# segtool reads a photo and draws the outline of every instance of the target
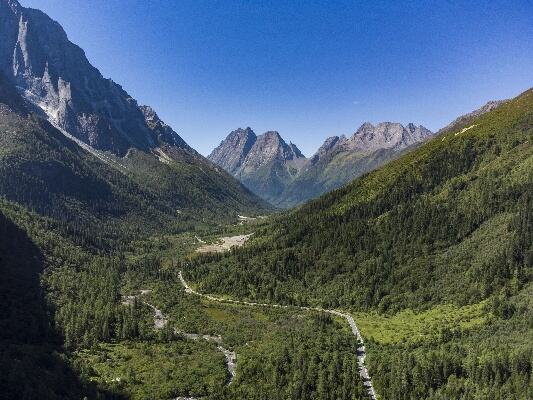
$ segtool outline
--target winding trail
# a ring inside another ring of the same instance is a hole
[[[325,309],[317,307],[293,306],[273,304],[248,302],[221,298],[200,293],[191,288],[184,279],[181,271],[179,271],[179,279],[184,288],[186,293],[193,294],[215,302],[239,304],[251,306],[282,308],[297,308],[303,310],[311,310],[336,315],[345,319],[348,323],[354,336],[355,336],[358,344],[356,356],[357,358],[359,373],[367,392],[367,393],[372,400],[377,400],[377,396],[365,363],[366,351],[362,337],[353,317],[349,314],[334,310]]]
[[[187,333],[175,328],[174,333],[191,340],[198,340],[202,339],[217,344],[217,349],[224,354],[226,361],[226,365],[230,378],[227,384],[230,385],[233,381],[236,375],[236,360],[237,356],[235,352],[227,349],[222,346],[223,338],[219,335],[209,335],[203,334]],[[154,328],[158,330],[162,329],[167,325],[169,321],[162,311],[146,301],[141,302],[151,308],[154,312]],[[131,304],[138,296],[131,296],[124,296],[123,304]],[[150,293],[152,290],[141,290],[141,296]],[[180,397],[175,400],[183,399],[188,400],[198,400],[195,398]]]

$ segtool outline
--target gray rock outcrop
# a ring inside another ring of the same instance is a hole
[[[109,79],[105,79],[98,70],[90,64],[81,48],[70,42],[63,28],[41,11],[22,7],[16,0],[0,0],[0,70],[15,84],[22,95],[52,122],[79,140],[98,150],[109,151],[123,157],[131,147],[147,151],[160,146],[162,143],[186,149],[190,149],[179,135],[160,121],[155,113],[148,108],[140,108],[135,100],[119,85]]]

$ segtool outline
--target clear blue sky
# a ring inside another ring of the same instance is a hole
[[[327,136],[353,133],[362,122],[399,121],[420,123],[433,130],[440,128],[458,115],[476,108],[489,100],[514,96],[533,85],[533,0],[463,1],[325,1],[139,0],[21,0],[22,5],[41,9],[63,25],[71,40],[84,48],[89,59],[103,74],[119,83],[142,104],[149,104],[191,145],[206,155],[234,128],[250,126],[258,133],[277,129],[286,140],[295,142],[307,156],[312,154]]]

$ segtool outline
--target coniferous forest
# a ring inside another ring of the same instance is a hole
[[[458,307],[475,305],[482,310],[483,324],[475,329],[465,329],[455,326],[436,331],[429,340],[417,341],[412,338],[390,339],[385,343],[371,339],[369,362],[378,391],[386,398],[528,399],[532,392],[533,316],[531,297],[533,270],[533,169],[531,147],[533,120],[533,94],[531,90],[494,111],[474,120],[468,134],[457,134],[463,126],[442,134],[424,146],[341,189],[312,202],[289,214],[280,215],[273,224],[267,224],[251,245],[227,255],[195,257],[186,273],[205,292],[229,293],[238,298],[258,299],[289,304],[310,304],[391,315],[407,309],[424,313],[443,304],[452,304]]]
[[[271,130],[257,138],[250,128],[234,130],[209,159],[197,152],[150,107],[142,105],[92,65],[82,49],[70,41],[61,25],[39,10],[24,7],[16,0],[0,0],[0,400],[127,400],[533,400],[533,88],[505,101],[492,101],[434,133],[420,125],[389,122],[364,124],[351,136],[330,136],[313,157],[306,158],[296,146]],[[344,45],[322,46],[322,41],[338,24],[326,24],[316,34],[321,46],[308,46],[295,40],[294,49],[284,46],[292,33],[270,48],[299,57],[296,64],[277,62],[267,67],[253,57],[237,57],[239,65],[216,63],[190,42],[173,66],[195,59],[195,79],[220,72],[238,75],[233,103],[219,93],[228,82],[214,78],[200,98],[202,113],[192,107],[173,119],[206,116],[208,107],[218,117],[234,107],[248,116],[267,96],[248,93],[247,83],[261,79],[268,93],[278,86],[291,95],[306,76],[296,73],[300,61],[321,59],[309,50],[326,55],[313,69],[312,89],[305,96],[325,98],[352,118],[355,111],[333,103],[349,94],[333,95],[318,81],[332,79],[321,66]],[[215,42],[225,35],[200,33],[250,9],[255,18],[230,24],[231,34],[251,28],[272,40],[281,24],[306,31],[336,15],[342,39],[365,33],[347,16],[353,4],[316,14],[312,25],[301,12],[309,5],[298,4],[296,15],[263,17],[271,5],[248,3],[221,4],[132,2],[129,7],[176,7],[168,18],[176,18],[178,7],[192,7],[178,39],[191,30],[219,57],[236,54]],[[358,176],[344,186],[291,209],[280,210],[247,187],[247,173],[258,187],[280,188],[296,176],[302,176],[286,204],[295,204]],[[371,44],[354,40],[367,52],[405,39],[395,30],[388,39],[372,30]],[[411,74],[380,60],[378,65],[400,82]],[[299,122],[292,109],[276,98],[276,113]],[[366,113],[370,104],[406,98],[349,100]],[[362,19],[378,22],[389,6],[383,3]],[[291,76],[290,83],[273,82],[278,69]],[[239,47],[254,40],[254,35],[236,35]],[[154,35],[177,27],[160,21]],[[391,115],[420,106],[422,101],[391,111]],[[299,123],[316,122],[308,109]],[[134,77],[135,63],[119,62]],[[253,79],[242,73],[261,64]],[[344,63],[332,69],[341,76]],[[313,111],[325,106],[309,102]]]

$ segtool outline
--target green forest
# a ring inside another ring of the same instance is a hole
[[[405,399],[528,399],[533,391],[533,311],[531,300],[533,263],[533,91],[529,90],[515,99],[472,121],[467,131],[460,133],[465,126],[458,126],[408,154],[334,192],[274,219],[260,230],[249,245],[225,255],[204,255],[191,258],[185,275],[204,292],[230,294],[235,297],[299,305],[306,304],[393,316],[403,310],[427,312],[443,304],[462,306],[479,304],[483,310],[484,324],[473,329],[454,327],[438,331],[423,341],[390,343],[370,338],[368,360],[378,393],[384,398]]]
[[[272,399],[355,400],[368,398],[357,365],[358,344],[344,318],[291,306],[322,307],[352,313],[365,339],[368,369],[380,399],[529,400],[533,389],[533,94],[531,90],[493,111],[441,134],[419,148],[331,193],[294,210],[278,214],[254,197],[238,197],[244,189],[224,174],[221,182],[181,162],[160,169],[160,162],[140,152],[122,160],[128,173],[102,162],[73,143],[39,117],[26,111],[17,94],[2,84],[0,76],[0,107],[0,389],[0,399],[169,399],[184,396],[209,399]],[[249,244],[225,253],[201,254],[194,252],[202,240],[216,241],[219,235],[255,232]],[[285,308],[255,307],[215,301],[185,293],[179,278],[179,270],[196,290],[232,299],[289,305]],[[237,370],[233,380],[222,348],[237,353]],[[237,225],[237,210],[269,217]],[[156,327],[155,310],[161,311],[161,327]]]

